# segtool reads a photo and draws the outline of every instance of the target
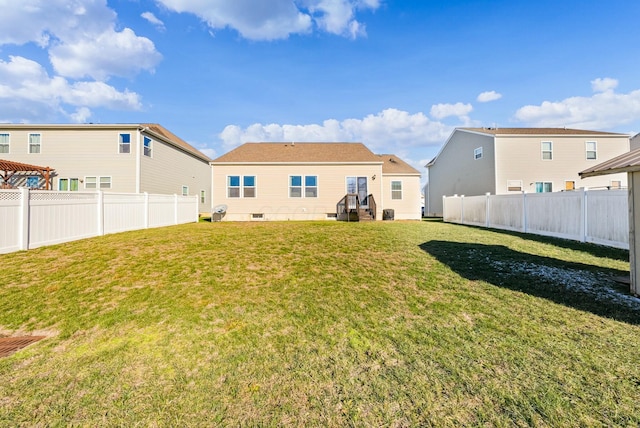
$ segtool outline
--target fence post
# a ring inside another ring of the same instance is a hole
[[[29,188],[21,187],[20,190],[20,208],[21,206],[20,215],[20,222],[18,234],[19,244],[19,250],[27,250],[29,247],[29,232],[30,226],[29,222],[30,198],[30,192]]]
[[[486,228],[489,228],[490,223],[489,219],[490,215],[490,192],[487,192],[486,195],[486,210],[485,217],[486,215],[485,224]]]
[[[144,192],[144,227],[145,229],[149,228],[150,204],[149,203],[149,194],[148,192]]]
[[[587,242],[588,226],[588,210],[587,206],[588,200],[588,191],[587,193],[588,188],[584,187],[582,190],[581,201],[582,206],[581,219],[581,242]]]
[[[528,222],[527,213],[527,196],[526,191],[523,191],[522,208],[522,218],[523,226],[522,224],[523,232],[527,233],[528,228],[527,227],[527,220]]]
[[[98,190],[97,205],[97,232],[98,236],[104,236],[104,194],[102,190]]]
[[[464,195],[461,195],[460,207],[461,207],[460,219],[460,223],[463,224],[464,224]]]

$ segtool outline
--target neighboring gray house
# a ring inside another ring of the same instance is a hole
[[[629,235],[630,265],[630,292],[636,296],[640,296],[640,263],[638,259],[640,255],[640,149],[637,149],[621,155],[580,172],[581,178],[588,179],[606,175],[617,174],[627,174],[629,186],[629,225],[630,231]]]
[[[157,124],[0,124],[0,159],[50,167],[55,170],[52,180],[52,190],[73,191],[89,191],[99,189],[112,192],[198,195],[200,202],[199,212],[206,213],[211,212],[211,174],[210,159],[205,155],[163,127]],[[44,187],[43,180],[35,176],[15,175],[9,183],[0,183],[6,187],[28,186],[34,188]]]
[[[425,215],[442,216],[442,196],[464,195],[503,194],[530,192],[570,191],[579,187],[602,188],[618,188],[627,186],[627,174],[617,174],[607,177],[594,177],[581,181],[578,172],[598,163],[629,151],[629,135],[616,133],[560,128],[456,128],[434,159],[427,164],[428,182],[425,191]]]

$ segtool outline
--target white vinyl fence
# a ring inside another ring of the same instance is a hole
[[[443,197],[443,221],[448,222],[557,237],[625,249],[629,249],[629,227],[628,194],[627,190],[582,190],[565,192],[504,195],[464,196]]]
[[[133,230],[194,222],[198,222],[198,196],[108,193],[102,192],[62,192],[30,190],[25,188],[16,190],[0,190],[0,253],[6,253],[108,234]]]

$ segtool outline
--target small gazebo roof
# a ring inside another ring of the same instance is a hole
[[[22,163],[18,162],[10,161],[0,159],[0,178],[2,178],[6,184],[9,180],[16,172],[36,172],[44,177],[45,181],[46,188],[49,189],[49,180],[52,170],[49,166],[45,167]]]
[[[640,171],[640,149],[636,149],[613,158],[585,170],[578,174],[583,178],[625,172],[633,172]]]

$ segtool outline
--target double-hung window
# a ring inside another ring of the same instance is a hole
[[[289,197],[294,198],[299,198],[303,197],[308,198],[318,198],[318,177],[315,175],[304,176],[300,175],[290,176],[289,185]]]
[[[394,200],[401,200],[402,198],[402,181],[391,181],[391,199]]]
[[[302,197],[302,176],[290,176],[289,191],[289,197],[295,198],[299,198]]]
[[[545,160],[551,160],[553,159],[552,146],[552,142],[548,141],[545,141],[541,142],[541,149],[542,159]]]
[[[143,142],[143,152],[144,156],[151,157],[152,155],[152,140],[144,135]]]
[[[10,134],[6,133],[0,133],[0,153],[9,153],[10,143]]]
[[[550,182],[536,182],[536,193],[541,193],[552,192],[552,183]]]
[[[41,134],[39,133],[30,133],[28,137],[28,142],[29,146],[28,147],[29,153],[33,154],[42,152],[41,151]]]
[[[240,196],[240,181],[241,177],[239,176],[228,176],[227,181],[227,197],[230,198],[239,198]]]
[[[104,176],[100,177],[96,176],[86,176],[84,180],[84,189],[110,189],[112,184],[111,182],[112,180],[110,176]]]
[[[188,196],[189,194],[189,187],[185,185],[183,185],[182,188],[182,196]]]
[[[63,191],[78,191],[79,189],[79,179],[77,178],[60,178],[58,182],[59,183],[58,190]]]
[[[597,158],[597,143],[594,141],[588,141],[585,143],[586,149],[586,159],[589,160],[596,160]]]
[[[243,197],[246,198],[252,198],[256,197],[256,177],[254,176],[243,176]]]
[[[127,133],[123,133],[119,134],[119,153],[123,154],[132,152],[131,151],[131,135]]]
[[[477,160],[482,158],[483,154],[483,148],[481,147],[477,147],[479,148],[474,149],[474,159]]]
[[[305,176],[305,190],[304,192],[305,198],[316,198],[318,195],[318,193],[317,176]]]
[[[111,187],[111,177],[107,176],[105,177],[100,177],[99,179],[99,183],[100,189],[110,189]]]
[[[227,198],[256,198],[256,176],[238,176],[227,176]]]

